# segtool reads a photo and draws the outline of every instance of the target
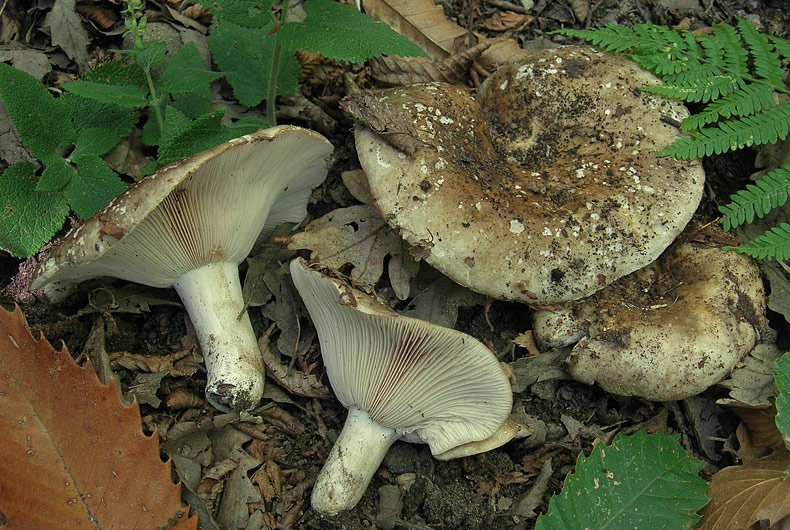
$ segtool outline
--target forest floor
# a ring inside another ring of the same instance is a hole
[[[703,478],[737,462],[733,449],[738,418],[714,402],[727,392],[715,388],[687,401],[662,403],[610,395],[598,388],[573,381],[557,366],[549,367],[538,382],[529,381],[514,395],[515,409],[528,421],[533,435],[473,457],[447,461],[433,460],[427,446],[396,442],[357,507],[334,518],[323,517],[309,507],[310,488],[345,419],[346,411],[334,398],[305,397],[326,385],[316,340],[310,341],[291,363],[296,369],[316,375],[315,388],[306,390],[270,378],[258,423],[225,417],[203,400],[205,377],[192,328],[175,292],[116,282],[108,286],[93,281],[60,305],[32,299],[21,305],[34,332],[42,332],[54,345],[63,340],[74,357],[115,372],[123,392],[137,395],[145,433],[159,433],[163,458],[170,457],[190,490],[184,497],[203,513],[202,526],[224,528],[362,529],[375,527],[400,530],[532,528],[537,514],[546,510],[551,495],[558,492],[580,453],[589,453],[595,441],[610,441],[615,433],[631,433],[642,429],[679,434],[681,446],[705,463]],[[571,39],[548,34],[555,29],[595,27],[611,22],[626,26],[646,22],[694,29],[747,17],[760,31],[790,39],[790,7],[785,0],[608,0],[590,2],[539,0],[511,6],[500,0],[450,0],[441,3],[449,20],[472,32],[515,40],[523,48],[538,42],[570,43]],[[414,283],[425,310],[442,312],[458,328],[485,342],[524,379],[532,376],[518,371],[530,353],[517,338],[529,329],[529,309],[524,305],[490,300],[447,283],[426,265]],[[356,203],[341,181],[341,172],[358,168],[353,146],[353,124],[337,107],[345,92],[342,73],[363,74],[363,66],[332,63],[323,74],[318,70],[305,79],[303,94],[337,122],[328,128],[312,122],[297,108],[284,122],[321,129],[337,150],[326,182],[314,192],[310,209],[311,219]],[[707,189],[695,220],[703,224],[718,217],[717,208],[754,173],[755,151],[741,150],[734,154],[706,158]],[[14,42],[1,42],[45,51],[53,68],[46,81],[54,86],[73,77],[77,68],[59,48],[51,46],[43,25],[48,8],[11,0],[5,12],[21,23]],[[261,336],[284,315],[282,306],[296,302],[283,293],[250,309],[255,330]],[[120,32],[97,30],[94,23],[85,22],[92,61],[99,62],[121,46]],[[231,466],[208,478],[206,473],[217,470],[208,446],[214,443],[213,454],[229,454],[238,447],[247,455],[235,459],[242,472],[234,474]],[[0,289],[8,285],[22,262],[0,251]],[[179,26],[157,2],[148,2],[149,17]],[[785,344],[790,338],[781,315],[770,316]],[[15,301],[7,290],[0,300],[9,309]],[[205,447],[193,448],[198,425]],[[463,79],[472,90],[481,72]],[[222,495],[248,501],[223,505]],[[105,3],[108,10],[119,18],[120,7]],[[253,270],[244,263],[242,273]],[[408,309],[411,299],[398,308]]]

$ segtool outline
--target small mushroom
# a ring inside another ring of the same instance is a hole
[[[312,189],[323,181],[327,172],[326,160],[332,149],[331,144],[318,133],[292,126],[279,126],[234,139],[213,148],[169,165],[131,187],[93,217],[67,235],[44,259],[34,274],[32,289],[44,288],[50,298],[55,299],[77,282],[94,277],[109,276],[160,288],[174,287],[178,292],[195,328],[205,361],[208,376],[206,394],[209,401],[219,409],[247,410],[257,405],[263,393],[264,377],[260,351],[242,297],[238,268],[262,233],[285,221],[299,222],[306,216],[306,204]]]
[[[765,316],[765,295],[758,267],[750,258],[705,243],[688,242],[677,245],[652,264],[621,279],[586,300],[570,303],[553,311],[540,310],[534,314],[533,333],[540,348],[573,346],[567,363],[569,372],[575,379],[590,384],[596,382],[610,393],[628,396],[634,395],[657,401],[679,400],[697,394],[723,379],[757,342],[771,334]]]
[[[292,277],[317,330],[327,376],[338,399],[349,411],[344,427],[330,453],[313,489],[312,506],[319,512],[332,515],[354,506],[362,496],[390,446],[397,440],[428,443],[433,455],[441,455],[459,446],[486,439],[498,432],[508,416],[512,402],[512,392],[507,377],[493,353],[480,342],[461,332],[397,314],[371,296],[309,268],[304,260],[296,259],[290,265]],[[483,443],[480,450],[492,447]]]
[[[627,59],[576,46],[532,53],[528,60],[498,69],[481,87],[477,102],[457,86],[430,83],[347,97],[341,106],[361,123],[356,132],[357,151],[377,206],[388,224],[401,229],[403,236],[426,261],[459,284],[498,299],[516,300],[539,305],[583,298],[656,259],[683,229],[701,200],[704,176],[700,162],[656,157],[656,153],[681,135],[676,125],[688,114],[684,106],[638,90],[660,80]]]

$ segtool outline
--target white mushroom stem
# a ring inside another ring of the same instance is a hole
[[[395,430],[383,426],[372,420],[368,413],[351,406],[343,428],[328,457],[314,485],[311,500],[313,508],[323,514],[334,515],[355,505],[361,498],[374,474],[379,467],[390,447],[400,436]]]
[[[192,270],[179,277],[174,285],[193,323],[205,360],[207,375],[206,395],[210,403],[221,410],[247,410],[255,406],[261,399],[264,386],[264,374],[261,355],[249,317],[244,305],[237,264],[229,262],[215,262]]]

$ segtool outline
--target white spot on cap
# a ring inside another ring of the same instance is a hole
[[[501,90],[505,90],[507,87],[509,82],[508,78],[507,80],[506,78],[504,82],[500,84],[499,89]]]
[[[511,220],[510,223],[510,231],[515,234],[517,235],[524,231],[525,227],[522,223],[517,220]]]

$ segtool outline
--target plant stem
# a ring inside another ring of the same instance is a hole
[[[267,118],[269,126],[276,126],[276,110],[275,103],[277,83],[279,74],[280,60],[282,49],[275,32],[272,34],[275,39],[275,45],[273,54],[272,65],[270,72],[268,91],[266,100]],[[277,29],[285,24],[289,5],[289,0],[284,0],[281,14],[281,18]]]
[[[151,96],[152,104],[154,111],[160,133],[164,130],[164,122],[159,103],[160,103],[155,88],[154,83],[149,71],[145,71],[145,74]]]

